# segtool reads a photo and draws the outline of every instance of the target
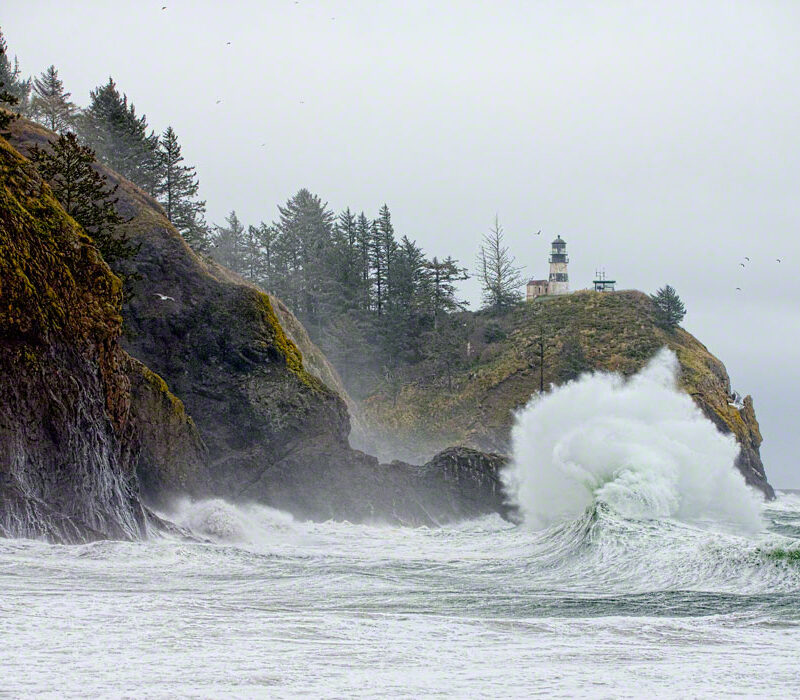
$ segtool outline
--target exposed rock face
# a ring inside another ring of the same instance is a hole
[[[181,401],[169,391],[163,379],[137,360],[127,357],[126,372],[131,384],[131,418],[136,430],[137,445],[139,452],[136,468],[144,498],[155,505],[164,506],[176,495],[204,496],[209,492],[209,476],[205,473],[206,449],[191,417],[187,414]]]
[[[121,287],[89,240],[60,207],[26,162],[0,137],[0,536],[43,538],[65,543],[107,537],[130,539],[143,536],[147,529],[147,514],[138,501],[128,379],[123,368],[127,358],[119,345]]]
[[[637,372],[665,345],[676,353],[681,367],[680,388],[687,392],[722,432],[735,435],[741,449],[737,465],[748,483],[760,489],[768,498],[773,496],[772,487],[768,484],[759,452],[761,437],[751,398],[747,397],[741,410],[730,405],[731,385],[725,366],[694,337],[680,328],[670,333],[656,326],[651,299],[640,292],[629,291],[613,293],[578,292],[570,295],[543,298],[499,318],[478,314],[464,314],[464,321],[475,326],[470,345],[473,356],[468,368],[454,377],[452,391],[420,381],[407,383],[397,395],[374,395],[362,403],[360,414],[375,442],[362,445],[367,449],[379,451],[385,444],[387,451],[409,461],[423,461],[447,445],[459,444],[501,453],[508,450],[514,411],[522,407],[539,389],[540,377],[536,346],[540,328],[546,339],[543,385],[560,384],[588,370],[613,371],[629,376]],[[488,326],[500,327],[500,341],[486,342]]]
[[[174,494],[184,492],[196,496],[216,495],[239,501],[255,501],[288,510],[298,517],[431,525],[504,508],[498,492],[494,457],[485,462],[490,475],[479,475],[481,459],[473,453],[462,462],[453,454],[440,465],[379,464],[378,460],[349,447],[350,421],[339,378],[290,312],[281,303],[220,266],[193,253],[163,215],[156,202],[113,172],[100,168],[118,186],[119,209],[131,238],[141,246],[130,267],[142,279],[123,311],[129,333],[124,346],[137,360],[123,365],[132,387],[131,419],[142,454],[136,462],[144,493],[150,503],[162,505]],[[45,144],[49,133],[22,120],[13,125],[13,140],[23,152],[33,143]],[[462,502],[458,494],[462,487],[468,495]]]

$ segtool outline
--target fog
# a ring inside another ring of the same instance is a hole
[[[510,246],[528,276],[546,275],[547,243],[559,233],[569,244],[571,287],[584,289],[601,266],[621,287],[652,291],[668,282],[679,291],[688,309],[685,325],[725,362],[736,390],[753,395],[765,442],[762,451],[768,477],[775,487],[800,487],[795,404],[800,382],[800,280],[800,213],[796,202],[800,176],[800,5],[790,2],[690,2],[652,3],[464,2],[180,2],[55,2],[6,0],[0,19],[11,52],[30,75],[54,63],[78,104],[87,104],[89,91],[112,75],[156,130],[174,126],[188,162],[197,166],[211,221],[219,222],[233,208],[247,224],[275,218],[277,206],[303,186],[321,195],[335,211],[348,206],[374,216],[382,202],[389,204],[398,234],[415,238],[431,256],[451,254],[472,267],[480,239],[498,213]],[[464,294],[476,307],[480,290],[473,279],[464,285]]]

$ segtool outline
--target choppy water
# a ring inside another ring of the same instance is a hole
[[[750,696],[794,696],[800,674],[800,561],[783,554],[800,551],[800,498],[787,495],[764,509],[765,528],[761,533],[739,534],[677,520],[625,520],[600,504],[579,518],[538,532],[492,517],[438,530],[299,523],[276,511],[257,507],[238,509],[219,501],[183,507],[181,519],[215,538],[208,544],[159,541],[62,547],[27,541],[0,541],[0,695],[167,697],[184,696],[363,696],[367,697],[583,695],[684,697],[740,693]]]
[[[675,384],[677,361],[663,352],[642,373],[628,381],[612,375],[592,375],[555,390],[522,410],[513,433],[514,459],[504,478],[526,522],[517,527],[495,516],[435,530],[295,522],[288,515],[259,506],[235,507],[221,501],[181,504],[169,516],[211,541],[203,544],[163,540],[62,547],[27,541],[0,541],[0,695],[71,697],[289,697],[528,697],[532,695],[612,697],[797,697],[800,650],[800,497],[788,494],[768,505],[759,502],[732,465],[738,449],[731,438],[720,435]]]

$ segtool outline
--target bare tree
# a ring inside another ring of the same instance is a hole
[[[500,312],[517,304],[522,298],[521,288],[523,281],[520,273],[523,268],[515,266],[515,258],[511,255],[507,246],[503,244],[504,235],[502,227],[496,215],[494,225],[484,237],[479,251],[477,263],[478,269],[477,275],[481,281],[483,294],[483,300],[485,307],[492,309],[496,312]]]

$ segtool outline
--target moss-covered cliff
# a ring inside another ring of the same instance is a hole
[[[121,285],[80,228],[67,216],[26,161],[0,137],[0,535],[44,538],[68,542],[104,537],[133,538],[145,535],[147,516],[139,502],[135,470],[135,449],[131,431],[129,382],[123,367],[127,359],[119,344]]]
[[[374,437],[371,449],[388,451],[410,461],[421,461],[448,445],[460,444],[497,452],[506,450],[514,411],[523,406],[539,389],[542,379],[545,387],[572,379],[582,371],[597,370],[634,374],[664,345],[675,351],[681,366],[680,385],[721,431],[734,434],[742,449],[738,465],[747,481],[771,495],[759,454],[761,438],[751,399],[748,395],[741,411],[730,405],[731,386],[725,367],[702,343],[681,328],[669,333],[656,325],[651,301],[644,293],[629,291],[603,294],[587,291],[559,297],[540,298],[537,302],[523,305],[501,318],[483,314],[465,314],[464,321],[473,327],[464,366],[453,377],[452,388],[422,380],[409,383],[392,395],[376,394],[361,404],[361,417]],[[544,372],[541,378],[538,345],[540,338],[544,340]]]
[[[126,180],[101,166],[100,170],[118,187],[118,211],[126,219],[125,230],[139,247],[126,272],[137,273],[134,293],[122,310],[128,332],[123,344],[136,360],[123,363],[131,391],[130,425],[141,453],[136,462],[143,493],[153,504],[163,505],[176,493],[260,502],[292,511],[296,516],[320,519],[376,520],[427,525],[503,508],[495,477],[479,478],[481,468],[496,472],[496,463],[471,457],[459,469],[457,456],[422,468],[400,463],[387,465],[349,446],[350,420],[339,377],[284,305],[228,270],[193,253],[165,217],[157,203]],[[24,154],[33,143],[44,147],[53,134],[22,119],[13,125],[11,139]]]

